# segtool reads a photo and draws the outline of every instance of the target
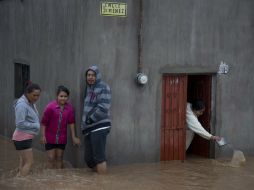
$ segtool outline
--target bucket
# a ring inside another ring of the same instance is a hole
[[[220,140],[216,140],[216,141],[219,146],[223,146],[227,144],[226,139],[225,141],[224,137],[220,137],[222,138]]]

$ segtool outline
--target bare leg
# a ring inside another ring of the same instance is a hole
[[[19,167],[17,169],[17,176],[20,176],[20,171],[21,171],[24,164],[23,161],[21,154],[19,157],[20,157],[19,163]]]
[[[64,150],[60,149],[56,149],[56,168],[58,169],[62,169],[63,167],[63,154]]]
[[[21,167],[20,168],[19,175],[22,176],[26,176],[30,171],[31,167],[33,163],[33,155],[32,148],[28,149],[27,149],[19,151],[21,159],[20,164]]]
[[[19,166],[19,170],[20,172],[24,164],[22,156],[20,154],[20,161]]]
[[[96,169],[97,173],[101,174],[105,174],[107,171],[107,166],[106,161],[103,162],[96,165]]]
[[[56,167],[56,149],[50,149],[52,150],[48,150],[47,153],[47,167],[48,169],[52,169]]]

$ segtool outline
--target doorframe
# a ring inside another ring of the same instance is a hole
[[[216,110],[218,109],[216,106],[216,102],[221,100],[217,99],[216,93],[218,89],[217,88],[217,68],[213,67],[195,66],[172,66],[166,66],[160,69],[161,77],[162,79],[164,75],[211,75],[211,103],[211,108],[210,131],[212,134],[216,134],[217,122],[216,114]],[[216,149],[215,144],[214,142],[210,142],[209,158],[216,158]],[[160,117],[162,123],[162,112]],[[160,109],[162,109],[162,104],[160,104]],[[160,140],[159,146],[161,147],[161,142]],[[186,152],[185,154],[185,159],[186,157]],[[161,93],[163,93],[162,90]],[[161,101],[162,103],[162,98]],[[161,123],[160,126],[161,128]]]
[[[216,110],[219,108],[216,109],[217,96],[216,97],[217,93],[217,77],[216,73],[212,73],[211,75],[212,79],[211,83],[211,113],[210,126],[211,126],[210,130],[211,134],[218,134],[216,133],[217,125],[217,120],[216,116],[217,114]],[[210,145],[210,158],[216,158],[215,142],[211,142]]]

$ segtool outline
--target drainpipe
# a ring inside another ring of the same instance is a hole
[[[148,79],[147,74],[146,76],[143,72],[143,41],[142,37],[143,31],[143,0],[139,0],[139,18],[138,35],[138,70],[137,70],[138,72],[136,78],[137,76],[137,83],[141,85],[143,85],[147,83]]]

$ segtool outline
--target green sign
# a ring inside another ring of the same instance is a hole
[[[126,17],[127,15],[127,5],[126,3],[110,2],[101,2],[100,10],[100,14],[103,16],[115,16]]]

